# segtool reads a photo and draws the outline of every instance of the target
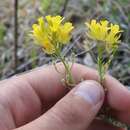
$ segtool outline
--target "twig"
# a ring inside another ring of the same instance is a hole
[[[18,59],[17,55],[18,45],[18,0],[14,0],[14,70],[16,71]]]
[[[64,16],[64,14],[66,10],[67,6],[69,2],[69,0],[65,0],[64,5],[61,11],[61,16]]]

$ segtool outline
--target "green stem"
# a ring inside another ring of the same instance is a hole
[[[100,57],[98,57],[98,66],[99,78],[101,84],[104,78],[102,77],[104,77],[103,72],[103,68],[102,63]]]
[[[64,58],[61,54],[61,51],[58,46],[58,49],[56,49],[55,57],[60,59],[63,64],[65,68],[66,74],[65,81],[66,79],[66,84],[70,86],[73,86],[74,84],[73,75],[72,77],[71,68],[70,68],[68,63],[65,58],[65,56]]]
[[[98,50],[98,68],[99,76],[100,80],[99,78],[100,82],[101,83],[102,83],[104,79],[104,73],[105,75],[104,68],[102,60],[103,51],[101,47],[99,45]]]
[[[60,55],[60,59],[63,64],[65,68],[67,76],[66,74],[67,85],[68,84],[69,85],[73,85],[74,83],[73,77],[71,71],[71,70],[68,63],[66,63],[64,58],[61,56]]]

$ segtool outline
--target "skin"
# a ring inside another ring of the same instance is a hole
[[[13,76],[12,78],[4,80],[0,82],[0,130],[13,130],[11,129],[20,130],[52,130],[50,129],[57,130],[99,130],[97,129],[104,130],[123,130],[123,129],[115,127],[102,121],[94,119],[95,115],[92,116],[91,122],[86,120],[89,117],[84,117],[84,113],[92,107],[89,103],[84,107],[84,103],[80,99],[76,99],[75,102],[79,101],[83,106],[82,107],[76,106],[76,103],[74,105],[73,109],[69,107],[69,102],[72,102],[70,97],[76,87],[69,92],[68,88],[64,86],[61,80],[64,76],[58,73],[52,65],[45,67],[40,67],[27,73],[19,75]],[[119,120],[125,123],[130,124],[130,91],[118,81],[112,77],[107,75],[105,80],[103,86],[107,88],[108,92],[105,100],[105,104],[107,104],[112,108],[111,114],[115,116]],[[77,85],[81,80],[81,79],[86,80],[91,80],[98,84],[98,75],[96,71],[79,64],[74,64],[72,70],[72,74]],[[64,68],[62,64],[58,62],[57,67],[59,68],[60,72],[64,73]],[[81,111],[81,115],[76,115],[77,111]],[[69,115],[67,112],[68,110],[71,114]],[[87,124],[86,128],[81,126],[85,126]],[[103,102],[99,105],[101,106]],[[73,120],[73,115],[75,117]],[[64,113],[62,116],[62,112]],[[86,109],[81,108],[83,107]]]

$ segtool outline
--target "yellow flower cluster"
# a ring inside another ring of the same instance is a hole
[[[49,16],[46,16],[44,20],[42,17],[38,19],[38,24],[33,24],[32,28],[33,28],[32,34],[33,32],[33,37],[34,37],[38,44],[39,45],[40,45],[47,54],[54,54],[57,50],[63,46],[63,45],[68,43],[71,37],[71,33],[73,28],[72,23],[69,22],[63,23],[63,18],[60,16],[52,16],[48,15]]]
[[[114,46],[118,43],[121,41],[119,40],[121,35],[120,36],[120,32],[123,32],[120,29],[119,25],[110,23],[106,20],[102,20],[99,22],[95,21],[97,20],[93,20],[89,23],[87,22],[85,23],[88,29],[88,30],[87,34],[89,38],[95,40],[106,43],[106,46],[111,49]]]

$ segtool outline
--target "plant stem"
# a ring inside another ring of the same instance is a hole
[[[99,80],[100,84],[103,86],[105,92],[107,92],[107,89],[103,84],[105,77],[106,69],[105,68],[105,64],[103,62],[103,49],[100,45],[98,48],[98,63],[97,61],[98,66]]]
[[[104,78],[102,77],[104,77],[103,72],[103,67],[102,62],[100,57],[98,57],[98,67],[99,79],[101,83],[102,83],[102,82]]]
[[[71,67],[70,67],[68,62],[66,60],[64,56],[62,56],[61,51],[62,45],[59,49],[59,46],[57,49],[57,46],[54,48],[56,48],[56,52],[54,56],[55,57],[60,59],[63,64],[65,68],[66,76],[65,74],[66,78],[65,76],[65,81],[68,86],[73,86],[75,84],[71,71]],[[56,45],[57,45],[57,44],[53,44]]]
[[[18,59],[17,56],[18,42],[18,0],[14,0],[14,65],[15,71],[16,73],[17,63]]]
[[[66,10],[67,6],[69,2],[69,0],[65,0],[63,8],[61,12],[61,16],[64,16],[64,14]]]
[[[102,83],[104,78],[104,68],[103,64],[102,59],[103,52],[101,51],[103,51],[101,47],[99,45],[98,50],[98,63],[97,61],[98,65],[98,70],[99,76],[100,80],[99,78],[100,82],[101,83]]]
[[[67,84],[69,85],[73,85],[74,83],[74,81],[72,75],[71,70],[68,64],[68,63],[65,62],[65,57],[64,59],[61,55],[60,58],[60,59],[64,66],[66,71],[66,76]]]

